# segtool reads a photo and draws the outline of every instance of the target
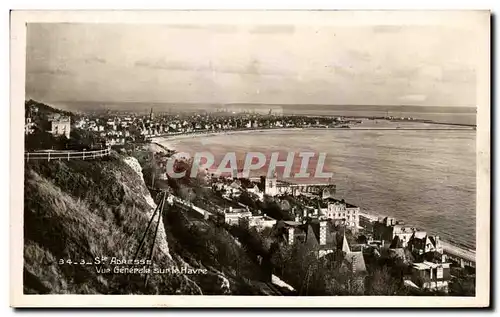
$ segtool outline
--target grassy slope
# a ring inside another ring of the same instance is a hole
[[[139,275],[132,276],[113,274],[99,276],[94,266],[60,265],[56,262],[60,259],[91,260],[98,256],[113,256],[129,259],[133,257],[148,222],[151,209],[144,198],[146,191],[141,179],[126,164],[116,157],[97,161],[41,162],[30,163],[25,172],[25,200],[24,217],[25,239],[25,292],[79,293],[125,293],[129,292],[146,293],[158,292],[173,293],[183,285],[187,288],[182,291],[189,293],[197,291],[196,287],[192,287],[185,283],[184,278],[173,276],[155,275],[151,278],[147,289],[142,288],[143,280]],[[167,254],[157,251],[155,261],[158,265],[168,267],[173,264]]]
[[[206,275],[169,275],[151,274],[145,289],[142,275],[98,274],[94,266],[58,264],[59,259],[85,260],[89,261],[98,256],[105,256],[132,259],[141,239],[151,215],[151,208],[144,197],[148,193],[143,181],[119,156],[115,155],[101,160],[75,161],[28,162],[25,172],[24,236],[25,240],[24,293],[81,293],[126,294],[130,293],[181,294],[275,294],[275,289],[266,283],[255,260],[234,239],[226,230],[184,211],[171,207],[163,220],[170,251],[162,252],[156,247],[154,262],[158,267],[165,268],[177,267],[206,268],[210,273]],[[146,241],[152,241],[152,234]]]

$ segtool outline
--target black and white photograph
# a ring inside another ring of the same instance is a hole
[[[146,306],[197,306],[199,300],[219,299],[215,306],[292,306],[302,302],[302,306],[413,306],[433,306],[480,306],[489,304],[489,172],[489,71],[490,13],[486,11],[232,11],[166,12],[127,12],[123,16],[91,11],[55,14],[13,15],[14,48],[22,48],[16,73],[19,80],[11,108],[19,113],[12,125],[12,156],[19,168],[10,177],[16,179],[19,197],[16,205],[16,239],[19,303],[35,301],[37,306],[65,306],[64,298],[51,297],[55,302],[43,300],[48,295],[140,295],[122,300],[122,307],[142,299]]]

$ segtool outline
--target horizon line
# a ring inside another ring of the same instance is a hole
[[[302,105],[315,106],[346,106],[361,107],[365,106],[382,107],[424,107],[447,108],[477,108],[477,105],[423,105],[401,104],[357,104],[339,103],[335,104],[325,103],[275,103],[253,102],[225,102],[227,103],[219,102],[186,102],[164,101],[106,101],[72,100],[74,101],[63,100],[51,101],[28,97],[26,97],[25,101],[33,100],[34,101],[48,103],[97,103],[120,104],[169,104],[176,105],[174,104],[191,105],[217,105],[221,106],[228,105],[260,105],[264,106],[268,105],[279,106],[298,106]]]

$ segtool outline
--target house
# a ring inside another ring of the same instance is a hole
[[[237,208],[229,207],[223,211],[224,218],[224,222],[230,225],[236,225],[240,224],[243,220],[249,220],[252,215],[252,213],[246,208]]]
[[[262,215],[258,215],[256,216],[251,216],[249,219],[249,225],[250,227],[254,227],[259,231],[260,231],[266,228],[272,228],[277,222],[278,221],[266,215],[260,216]]]
[[[279,225],[280,225],[285,229],[284,240],[289,246],[298,243],[303,243],[319,258],[334,252],[339,249],[339,244],[338,242],[339,238],[336,232],[332,232],[330,229],[331,224],[326,220],[320,220],[314,219],[304,223],[293,221],[280,221]]]
[[[70,139],[71,123],[70,117],[60,116],[52,116],[50,119],[51,124],[51,128],[50,132],[54,135],[57,136],[62,135],[66,136],[66,138]]]
[[[35,124],[34,123],[30,117],[26,117],[25,122],[25,133],[26,135],[34,133],[34,128]]]
[[[274,174],[273,177],[270,177],[266,179],[265,177],[262,177],[261,182],[262,180],[264,189],[264,193],[269,196],[275,196],[279,194],[280,193],[279,188],[277,182],[276,174]]]
[[[302,223],[294,221],[279,221],[276,226],[279,231],[281,231],[283,240],[285,244],[290,245],[290,246],[296,243],[301,243],[305,242],[306,234],[303,229]]]
[[[365,278],[367,275],[367,270],[364,258],[363,251],[353,251],[348,242],[344,232],[341,242],[338,246],[337,250],[340,250],[340,252],[329,254],[323,258],[328,261],[333,261],[338,268],[340,274],[347,278],[346,282],[346,286],[349,290],[350,293],[354,293],[363,294],[365,287]]]
[[[373,235],[375,240],[385,241],[391,244],[393,243],[397,236],[400,247],[407,247],[408,243],[411,238],[415,233],[420,232],[417,228],[413,227],[407,226],[402,222],[397,222],[394,218],[386,217],[382,220],[379,220],[373,223]]]
[[[351,274],[350,286],[351,290],[360,294],[364,293],[365,285],[365,278],[367,275],[367,270],[362,251],[351,251],[344,233],[342,247],[342,252],[344,257],[339,271]]]
[[[234,181],[225,188],[226,192],[227,195],[231,195],[235,197],[239,197],[241,194],[241,181],[237,179],[234,180]]]
[[[317,248],[318,252],[317,256],[320,258],[330,253],[333,253],[337,248],[337,237],[336,233],[332,232],[329,227],[328,221],[322,220],[318,222],[310,222],[308,230],[312,231],[308,234],[308,238],[314,241],[312,242]]]
[[[437,263],[426,261],[419,263],[413,263],[412,270],[411,281],[417,286],[424,289],[448,291],[448,285],[451,278],[450,269],[450,263],[446,263],[445,257],[443,257],[443,263]]]
[[[343,200],[339,200],[329,197],[323,200],[328,204],[325,216],[329,219],[333,219],[336,223],[344,225],[348,227],[356,230],[360,227],[359,222],[359,218],[360,208],[351,204],[347,203]]]
[[[342,267],[345,269],[347,269],[354,274],[366,275],[367,271],[366,266],[362,252],[356,251],[358,252],[345,252]]]
[[[252,182],[248,182],[243,185],[243,186],[247,192],[255,194],[257,194],[261,193],[261,191],[257,185],[258,184],[256,184]]]
[[[257,199],[262,202],[264,201],[264,193],[261,191],[260,190],[257,185],[252,186],[254,187],[248,188],[246,189],[249,194],[255,195],[256,199]]]
[[[393,239],[397,237],[401,242],[401,247],[405,248],[408,244],[408,242],[413,235],[417,232],[418,232],[416,228],[404,226],[404,224],[402,223],[398,223],[392,227],[392,233]]]
[[[413,253],[417,255],[422,255],[430,252],[434,252],[443,253],[443,246],[442,248],[440,237],[436,235],[436,236],[427,235],[427,232],[415,232],[410,239],[408,243],[408,246]]]

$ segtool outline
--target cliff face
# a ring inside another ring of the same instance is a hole
[[[72,161],[30,162],[26,167],[25,178],[24,234],[25,238],[24,264],[24,277],[25,293],[93,293],[158,292],[160,288],[173,293],[183,282],[181,276],[169,276],[155,275],[149,280],[147,289],[143,289],[143,279],[138,275],[114,274],[102,274],[97,271],[98,266],[90,265],[68,264],[69,260],[74,263],[82,261],[91,262],[97,257],[115,257],[119,259],[133,259],[154,207],[147,202],[149,194],[141,177],[117,156],[101,160],[83,161]],[[175,264],[171,259],[165,239],[156,246],[155,261],[158,265],[168,267]],[[152,237],[146,240],[146,250],[151,246]],[[189,287],[183,291],[189,293],[198,291]]]
[[[279,294],[277,290],[267,283],[260,272],[260,268],[255,262],[226,230],[174,206],[166,207],[159,226],[153,261],[154,266],[160,269],[178,269],[181,274],[149,274],[146,287],[143,274],[129,274],[103,273],[100,269],[114,266],[93,265],[95,258],[133,259],[156,205],[145,185],[139,163],[134,158],[126,158],[116,154],[107,158],[88,161],[28,161],[25,170],[24,228],[24,292],[28,294],[34,293],[73,294],[249,294]],[[154,230],[150,230],[138,259],[146,259],[153,239]],[[204,270],[206,274],[183,274],[188,270]],[[152,228],[157,224],[153,221]]]

